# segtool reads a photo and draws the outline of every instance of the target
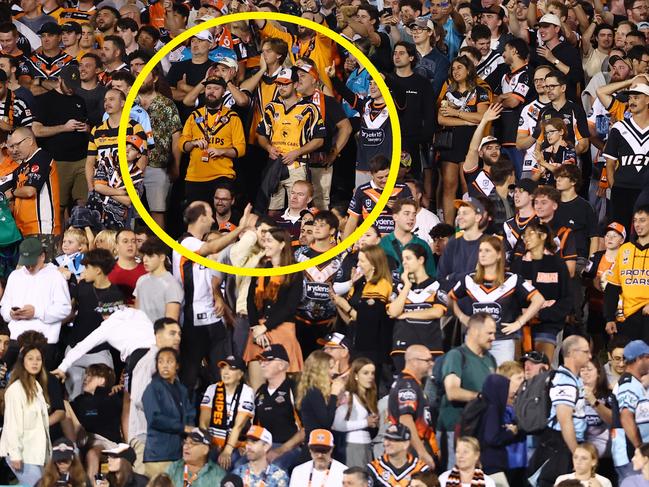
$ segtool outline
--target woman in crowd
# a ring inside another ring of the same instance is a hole
[[[47,377],[43,364],[43,354],[41,348],[33,344],[27,344],[21,350],[11,375],[10,382],[4,394],[4,423],[0,440],[0,456],[7,457],[7,463],[22,485],[33,486],[41,478],[44,466],[50,458],[52,448],[50,440],[47,389]]]
[[[377,227],[371,226],[361,237],[354,246],[354,251],[347,254],[343,260],[342,264],[343,270],[343,281],[334,283],[333,288],[335,294],[343,296],[347,294],[354,284],[364,276],[358,265],[358,260],[360,251],[367,247],[374,245],[379,245],[381,240],[381,236]]]
[[[345,389],[345,393],[336,411],[333,426],[333,430],[346,433],[345,440],[345,464],[349,467],[365,467],[372,459],[371,446],[372,430],[377,431],[379,418],[377,400],[377,393],[375,379],[376,367],[369,359],[360,357],[352,362]]]
[[[412,475],[408,487],[440,487],[439,481],[436,475],[432,472],[428,471],[418,472]]]
[[[102,452],[107,456],[108,469],[108,473],[102,485],[97,485],[97,487],[145,487],[148,481],[147,477],[134,472],[133,465],[136,459],[136,454],[132,447],[127,444],[121,443],[116,448]]]
[[[514,258],[511,268],[512,273],[518,274],[525,280],[529,282],[542,294],[546,301],[540,310],[537,317],[532,320],[531,332],[534,349],[552,358],[557,342],[557,335],[563,329],[566,317],[572,309],[572,302],[570,294],[568,270],[563,259],[556,254],[556,245],[554,241],[552,232],[546,224],[534,220],[527,224],[523,236],[526,252],[523,256]]]
[[[479,82],[474,63],[466,56],[459,56],[452,61],[450,69],[448,85],[442,89],[438,102],[438,122],[441,127],[450,130],[451,138],[440,152],[440,160],[442,161],[443,203],[444,218],[446,223],[453,224],[455,211],[453,202],[456,196],[460,174],[461,163],[465,160],[470,141],[482,117],[483,113],[487,110],[491,95],[487,88]]]
[[[181,458],[182,452],[183,433],[190,431],[195,424],[195,410],[189,398],[187,389],[178,379],[179,364],[176,350],[172,348],[163,348],[158,351],[156,358],[156,373],[143,394],[142,403],[147,422],[147,439],[144,454],[145,469],[147,476],[151,477],[166,470],[170,463]]]
[[[643,443],[640,447],[636,448],[632,461],[633,468],[638,474],[625,478],[620,487],[645,487],[649,481],[649,443]]]
[[[611,481],[603,476],[596,474],[598,463],[598,452],[594,445],[586,442],[579,444],[572,455],[574,472],[556,477],[555,485],[559,484],[562,480],[575,479],[580,480],[584,487],[592,486],[591,481],[595,480],[602,487],[612,487]]]
[[[67,439],[60,439],[53,444],[51,460],[45,466],[42,479],[37,484],[38,487],[60,487],[64,485],[67,487],[90,487],[91,483],[81,462],[75,453],[74,443]]]
[[[598,454],[598,458],[606,457],[610,458],[610,427],[613,422],[611,405],[612,394],[609,388],[606,374],[604,369],[597,358],[593,357],[580,371],[580,376],[584,385],[584,394],[586,402],[585,409],[587,424],[587,428],[585,436],[585,440],[596,448]]]
[[[273,343],[281,343],[287,351],[289,359],[289,373],[301,372],[303,363],[301,347],[296,337],[295,318],[297,307],[302,299],[303,285],[302,272],[277,276],[253,278],[250,283],[247,306],[250,331],[243,358],[248,364],[250,385],[255,390],[262,384],[261,367],[256,357],[268,346]],[[267,232],[263,243],[264,257],[260,263],[261,267],[272,268],[287,266],[295,263],[289,232],[281,229],[272,228]]]
[[[296,406],[300,414],[306,438],[308,438],[311,431],[315,429],[324,429],[331,430],[334,420],[338,398],[345,386],[345,379],[340,377],[332,381],[334,362],[333,358],[322,350],[316,350],[309,355],[304,363],[304,368],[297,386],[296,395]]]
[[[238,448],[245,446],[245,437],[241,438],[244,430],[254,415],[254,390],[244,382],[245,365],[241,359],[230,356],[225,360],[218,363],[222,380],[209,386],[203,396],[201,403],[199,422],[200,427],[209,431],[212,438],[212,443],[219,448],[218,464],[227,471],[239,457]],[[216,413],[217,411],[227,411],[225,417]]]
[[[516,342],[519,337],[519,330],[536,315],[543,305],[545,301],[542,295],[519,275],[505,271],[505,258],[502,240],[495,236],[483,236],[480,242],[476,270],[458,282],[448,294],[453,301],[453,310],[458,319],[466,326],[471,315],[481,311],[486,311],[493,315],[497,324],[496,340],[490,351],[495,358],[498,364],[514,359]],[[471,306],[461,310],[458,301],[467,296]],[[522,313],[520,308],[526,308]]]
[[[426,274],[426,251],[420,244],[409,244],[402,251],[403,271],[396,295],[392,297],[392,301],[388,308],[388,315],[395,320],[393,334],[392,355],[396,371],[404,370],[405,362],[404,357],[406,349],[411,345],[418,344],[426,346],[433,355],[441,355],[443,351],[443,341],[439,320],[446,312],[446,294],[440,291],[438,282]]]
[[[350,327],[349,335],[353,336],[354,349],[359,356],[365,356],[374,362],[378,369],[384,364],[391,350],[392,322],[388,317],[386,311],[386,305],[392,292],[392,281],[387,259],[385,253],[379,245],[371,245],[358,252],[358,265],[363,277],[357,280],[345,298],[332,293],[331,296],[334,300],[341,317]],[[380,372],[377,376],[377,381],[380,382]]]
[[[556,182],[555,180],[554,173],[562,164],[576,164],[577,157],[574,147],[566,140],[568,132],[565,122],[561,119],[557,118],[553,118],[542,123],[543,131],[545,139],[543,143],[536,145],[536,156],[539,166],[532,176],[536,180],[541,184],[550,185],[554,186]]]
[[[495,483],[493,479],[484,473],[480,466],[480,445],[477,439],[472,437],[461,437],[457,440],[455,453],[456,455],[456,465],[450,470],[446,471],[439,476],[439,480],[441,487],[461,487],[478,485],[488,487],[495,487]]]

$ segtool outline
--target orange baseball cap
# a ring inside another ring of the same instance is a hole
[[[626,230],[624,226],[620,223],[616,222],[612,222],[607,226],[606,231],[611,230],[616,232],[622,236],[625,241],[626,239]]]
[[[316,446],[332,448],[334,447],[334,441],[333,434],[329,431],[325,429],[315,429],[310,433],[308,445],[309,447]]]
[[[262,441],[268,444],[272,444],[273,440],[272,435],[268,430],[262,427],[257,425],[252,425],[249,429],[246,435],[247,438]]]
[[[140,136],[136,135],[128,135],[126,138],[126,143],[129,144],[133,145],[140,153],[144,153],[146,149],[146,141],[141,138]]]

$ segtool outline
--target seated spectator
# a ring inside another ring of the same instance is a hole
[[[341,485],[344,471],[347,467],[338,461],[332,458],[334,443],[334,438],[330,431],[323,429],[313,429],[309,435],[308,446],[311,460],[296,467],[292,472],[289,487],[301,487],[305,485]]]
[[[480,466],[480,455],[481,451],[479,441],[472,437],[460,437],[457,441],[455,452],[456,465],[450,470],[446,471],[439,476],[439,480],[441,487],[446,487],[470,485],[483,485],[486,487],[495,487],[496,485],[493,479],[484,473]]]
[[[649,480],[649,443],[643,443],[640,447],[636,448],[632,460],[634,470],[641,473],[625,478],[620,487],[644,487]]]
[[[55,442],[52,447],[52,455],[50,460],[45,466],[43,476],[36,485],[38,487],[59,487],[63,485],[67,487],[88,487],[90,482],[88,477],[79,458],[76,453],[74,443],[67,439],[60,439]]]
[[[287,487],[289,483],[289,478],[286,472],[277,466],[269,463],[267,456],[272,447],[273,439],[269,431],[262,427],[258,426],[252,426],[246,435],[246,444],[245,449],[248,462],[235,468],[233,473],[244,480],[244,485],[249,486]]]
[[[147,477],[133,472],[133,466],[136,456],[135,452],[128,444],[120,443],[114,448],[102,451],[107,458],[108,468],[108,472],[101,486],[102,487],[143,487],[147,485]],[[98,483],[96,480],[97,487],[100,487]]]
[[[191,402],[186,387],[178,380],[178,373],[179,367],[177,350],[171,347],[159,349],[156,358],[157,365],[156,372],[151,382],[144,391],[142,401],[147,422],[147,440],[144,452],[145,470],[149,478],[165,471],[172,462],[180,459],[182,450],[182,434],[193,432],[195,420],[195,410]]]
[[[185,487],[189,484],[194,487],[212,487],[219,484],[226,474],[223,469],[208,459],[211,441],[207,432],[198,428],[193,428],[191,432],[186,434],[182,449],[182,459],[173,462],[169,467],[167,472],[172,480],[174,487]]]
[[[603,476],[596,474],[598,463],[598,453],[596,447],[589,443],[581,443],[575,450],[572,456],[574,472],[557,477],[555,485],[559,485],[562,481],[570,479],[578,479],[583,487],[591,487],[593,479],[600,487],[612,487],[611,481]]]

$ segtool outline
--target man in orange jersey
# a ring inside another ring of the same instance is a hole
[[[44,247],[48,257],[55,255],[56,239],[61,232],[60,219],[58,185],[59,187],[58,174],[55,162],[50,155],[37,146],[35,135],[29,127],[22,127],[15,130],[9,137],[7,141],[7,146],[14,160],[22,163],[17,170],[17,177],[15,187],[9,192],[14,201],[14,214],[16,222],[24,237],[33,236],[39,239]]]

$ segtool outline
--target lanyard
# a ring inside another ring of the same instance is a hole
[[[184,466],[183,479],[183,487],[191,487],[192,483],[196,481],[198,477],[198,473],[193,473],[190,479],[189,475],[189,471],[187,465]]]
[[[324,487],[326,484],[330,470],[331,463],[330,463],[327,469],[322,483],[319,487]],[[310,473],[307,487],[311,487],[314,468],[313,464]]]

